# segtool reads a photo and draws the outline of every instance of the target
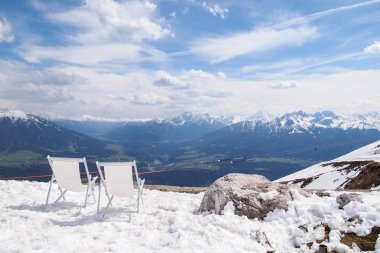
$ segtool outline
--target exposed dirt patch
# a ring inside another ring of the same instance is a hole
[[[344,169],[344,170],[348,171],[357,170],[361,167],[365,166],[372,161],[344,161],[340,162],[337,162],[325,163],[321,165],[322,167],[331,166],[335,168],[338,168],[346,166]]]
[[[372,187],[380,185],[380,163],[371,161],[367,163],[364,168],[362,168],[360,173],[354,178],[349,181],[344,187],[344,189],[371,189]]]
[[[209,188],[205,187],[184,187],[176,186],[158,185],[145,185],[144,188],[153,190],[157,190],[165,192],[171,192],[190,193],[197,193],[204,192]]]
[[[357,236],[356,234],[352,233],[343,234],[343,236],[341,239],[341,243],[342,243],[352,248],[352,243],[354,243],[363,251],[374,251],[375,247],[376,241],[380,233],[380,227],[373,227],[371,233],[366,236]]]
[[[331,166],[337,168],[344,167],[338,171],[346,171],[347,173],[351,171],[360,171],[356,177],[348,179],[343,185],[343,189],[371,189],[372,187],[380,185],[380,163],[372,161],[345,161],[341,162],[335,162],[322,164],[323,167],[327,166]]]
[[[340,243],[347,245],[350,248],[352,249],[352,244],[354,243],[363,251],[374,251],[375,249],[376,241],[380,233],[380,227],[373,227],[371,233],[365,236],[358,236],[354,233],[345,233],[341,232],[342,236]],[[331,230],[326,223],[321,225],[323,226],[325,231],[324,238],[316,241],[319,245],[320,244],[324,242],[328,242],[329,238],[329,234]],[[313,242],[311,242],[306,245],[310,248],[312,246]],[[336,251],[328,251],[332,253]]]
[[[281,182],[279,183],[288,184],[290,182],[292,184],[297,184],[302,183],[299,186],[302,188],[306,187],[309,184],[318,178],[320,176],[313,176],[315,177],[304,178],[292,180],[291,181]]]

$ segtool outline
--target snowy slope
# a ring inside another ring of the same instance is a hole
[[[20,110],[12,109],[0,109],[0,120],[9,120],[12,124],[18,123],[22,123],[28,125],[36,125],[38,124],[49,125],[49,122],[39,117],[25,112]]]
[[[375,162],[380,163],[380,140],[375,142],[344,155],[333,160],[320,163],[282,178],[276,180],[276,182],[290,182],[299,184],[302,187],[308,189],[340,189],[347,188],[347,185],[352,184],[353,180],[360,176],[362,177],[365,170],[368,170],[368,166],[376,166]],[[379,178],[373,178],[376,184],[371,187],[375,187],[379,185]],[[376,169],[377,172],[380,169]]]
[[[290,203],[288,211],[276,210],[268,214],[264,221],[252,220],[234,215],[230,204],[222,216],[206,213],[198,213],[198,208],[204,193],[194,195],[190,194],[145,190],[144,195],[144,206],[140,214],[126,214],[126,207],[133,208],[134,202],[115,198],[110,213],[103,222],[98,222],[99,216],[96,212],[96,205],[90,205],[77,216],[77,207],[70,206],[83,200],[83,194],[71,193],[67,195],[67,200],[45,212],[43,207],[48,187],[47,183],[12,181],[0,181],[0,252],[170,252],[256,252],[260,253],[273,252],[282,253],[295,252],[314,253],[318,248],[318,242],[327,243],[330,249],[336,252],[355,252],[339,242],[339,233],[344,232],[352,232],[361,236],[369,234],[373,226],[380,226],[380,207],[377,202],[380,196],[380,192],[360,193],[364,203],[352,202],[343,209],[339,209],[334,199],[338,193],[331,192],[331,197],[319,197],[315,195],[305,198],[300,196]],[[331,230],[328,237],[330,242],[326,242],[323,224],[327,225]],[[356,217],[362,222],[347,221],[352,217]],[[58,190],[54,187],[53,198],[58,196]],[[380,238],[377,243],[380,252]]]

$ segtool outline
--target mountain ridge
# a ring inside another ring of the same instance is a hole
[[[296,172],[276,180],[276,182],[280,182],[297,184],[303,188],[308,189],[377,189],[380,185],[380,140],[379,140],[334,159],[329,161],[325,161]]]

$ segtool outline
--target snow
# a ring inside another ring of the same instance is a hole
[[[380,162],[380,140],[379,140],[349,153],[333,160],[320,163],[294,173],[274,181],[277,182],[287,181],[305,178],[309,178],[313,177],[315,179],[304,188],[309,189],[338,189],[338,187],[342,187],[348,179],[353,178],[359,174],[360,170],[352,170],[348,172],[343,170],[350,165],[338,167],[334,167],[326,164],[337,162],[352,161],[373,161]]]
[[[347,154],[337,158],[336,161],[348,161],[353,160],[357,161],[362,160],[367,160],[380,161],[380,140],[379,140],[375,142],[358,149],[351,152]]]
[[[185,112],[180,115],[175,117],[166,119],[161,122],[164,122],[172,125],[181,126],[192,124],[199,125],[209,124],[213,124],[228,125],[233,123],[233,117],[225,115],[212,115],[208,113],[198,114],[194,114],[190,112]]]
[[[380,236],[379,234],[377,241],[376,240],[375,250],[376,248],[375,253],[380,253]]]
[[[44,211],[44,203],[48,187],[48,183],[13,181],[0,181],[0,252],[7,252],[124,252],[264,252],[274,250],[278,252],[314,252],[318,247],[317,239],[324,239],[324,230],[321,224],[328,224],[334,232],[330,233],[331,242],[324,242],[329,248],[341,252],[348,249],[338,241],[337,234],[348,231],[365,235],[375,226],[380,226],[380,207],[378,203],[380,192],[359,193],[363,203],[352,202],[345,206],[343,210],[339,209],[334,199],[341,193],[331,192],[332,197],[319,197],[315,195],[306,198],[294,192],[295,200],[289,203],[289,211],[277,210],[269,213],[264,221],[252,220],[234,215],[232,202],[225,207],[223,216],[210,213],[199,213],[198,209],[204,193],[196,194],[162,192],[151,190],[144,190],[144,206],[139,214],[126,212],[134,208],[135,200],[115,198],[110,211],[103,222],[99,222],[99,216],[96,212],[96,205],[90,205],[76,216],[78,209],[71,205],[83,202],[83,195],[79,193],[68,193],[66,201],[55,205],[48,212]],[[361,223],[346,222],[352,216],[357,216]],[[59,196],[58,191],[54,184],[53,198]],[[106,199],[103,195],[101,206],[104,207]],[[311,250],[305,245],[312,242]],[[376,248],[380,248],[378,239]]]
[[[259,197],[263,199],[264,200],[270,200],[276,197],[277,195],[278,197],[278,192],[275,190],[274,190],[267,192],[263,192],[259,193]]]
[[[314,181],[307,185],[307,189],[337,189],[345,183],[349,178],[353,178],[359,174],[359,171],[351,171],[347,173],[346,171],[340,171],[334,170],[336,169],[331,166],[327,166],[327,169],[332,170],[332,171],[324,173],[318,177],[318,180],[314,180]]]
[[[295,112],[286,114],[278,119],[273,121],[273,125],[280,120],[280,128],[290,127],[294,131],[291,133],[303,132],[302,130],[307,131],[314,127],[325,128],[340,128],[345,130],[350,129],[380,129],[380,116],[374,113],[369,115],[352,116],[346,117],[336,115],[331,112],[319,112],[312,114],[307,114],[301,111],[302,112]],[[291,126],[286,126],[285,122],[289,122],[289,119],[292,123]]]
[[[22,120],[24,121],[29,119],[28,114],[23,111],[11,109],[1,109],[0,112],[0,118],[2,118],[6,117],[10,118],[13,123],[16,120]]]

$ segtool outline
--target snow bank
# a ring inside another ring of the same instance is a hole
[[[269,213],[264,221],[252,220],[234,215],[232,202],[224,208],[225,215],[216,215],[209,213],[199,213],[197,210],[204,194],[190,194],[145,190],[144,195],[144,205],[140,214],[128,213],[127,209],[133,209],[135,201],[115,198],[110,213],[103,222],[98,222],[99,217],[96,213],[96,205],[91,205],[76,216],[77,207],[69,206],[84,200],[81,194],[71,193],[67,195],[66,201],[54,207],[48,212],[42,211],[48,187],[46,183],[12,181],[0,181],[0,252],[160,252],[266,252],[274,249],[277,253],[300,252],[315,252],[319,245],[314,241],[324,238],[324,229],[321,224],[328,224],[332,230],[362,234],[367,234],[373,226],[380,226],[380,207],[378,203],[380,192],[359,193],[364,203],[352,202],[340,210],[334,199],[339,193],[330,192],[331,197],[318,197],[314,195],[307,198],[301,196],[290,202],[288,211],[278,210]],[[333,241],[328,244],[329,248],[346,249],[337,238],[338,232],[330,235]],[[346,222],[351,216],[357,216],[360,223]],[[58,192],[54,186],[53,198],[58,196]],[[305,244],[312,243],[311,249]],[[377,250],[380,244],[378,239]]]

